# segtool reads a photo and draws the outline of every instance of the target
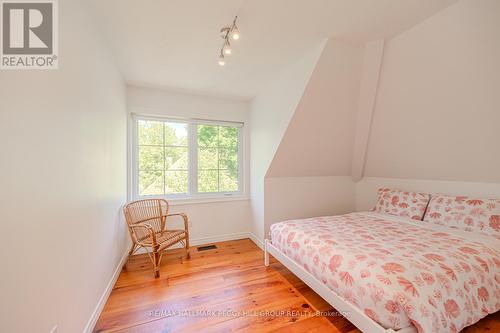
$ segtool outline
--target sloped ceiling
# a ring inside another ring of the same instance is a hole
[[[414,25],[425,18],[455,2],[456,0],[257,0],[164,0],[88,0],[105,32],[113,49],[120,68],[128,84],[150,86],[249,99],[261,92],[266,83],[306,54],[308,50],[329,37],[359,43],[398,33]],[[217,58],[222,41],[219,36],[220,27],[230,23],[235,15],[239,15],[239,22],[242,38],[234,46],[234,52],[223,69],[217,63]]]
[[[361,99],[356,83],[360,70],[366,74],[364,66],[360,66],[354,47],[330,40],[320,58],[268,170],[266,177],[335,176],[350,176],[354,153],[362,154],[362,158],[357,160],[360,177],[354,177],[355,181],[365,177],[481,182],[500,182],[500,156],[498,152],[498,126],[500,122],[499,71],[500,45],[497,40],[500,23],[500,2],[492,0],[485,1],[463,0],[408,30],[386,41],[383,51],[379,78],[375,80],[376,96],[372,105],[373,117],[368,120],[366,150],[354,151],[353,137],[358,135],[353,125],[361,121],[353,117],[358,113]]]

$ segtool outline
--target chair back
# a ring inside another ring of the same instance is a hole
[[[163,199],[145,199],[143,200],[134,201],[125,205],[124,210],[124,214],[131,233],[135,231],[137,239],[142,239],[149,236],[146,229],[140,228],[131,229],[130,227],[136,224],[146,223],[152,226],[155,232],[159,232],[165,230],[165,223],[168,212],[169,206],[167,201]]]

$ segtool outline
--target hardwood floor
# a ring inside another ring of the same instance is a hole
[[[336,313],[334,309],[278,262],[272,258],[270,267],[266,268],[263,264],[263,252],[249,239],[216,243],[218,249],[199,252],[194,246],[191,251],[192,259],[186,260],[183,256],[183,250],[171,250],[164,255],[160,279],[154,279],[150,261],[146,254],[131,257],[127,265],[127,269],[122,271],[116,284],[95,327],[94,332],[160,332],[164,333],[177,332],[225,332],[236,331],[259,332],[335,332],[350,333],[359,332],[350,322]],[[495,313],[464,331],[468,333],[487,332],[500,332],[500,313]],[[314,316],[315,311],[329,312],[327,316]]]

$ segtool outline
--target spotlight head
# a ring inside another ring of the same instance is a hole
[[[235,40],[239,40],[240,38],[240,33],[238,28],[236,25],[231,29],[230,34],[231,39]]]
[[[224,54],[221,54],[218,59],[218,64],[221,66],[225,66],[225,59],[223,55]]]
[[[223,47],[222,52],[224,55],[228,55],[232,54],[232,52],[229,41],[227,39],[226,42],[225,42]]]

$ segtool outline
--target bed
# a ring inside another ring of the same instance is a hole
[[[483,234],[451,229],[440,225],[372,212],[361,212],[337,216],[330,216],[280,222],[272,225],[270,231],[271,239],[265,240],[265,264],[269,266],[269,253],[300,278],[338,311],[346,314],[347,319],[364,332],[374,333],[379,332],[458,332],[463,328],[500,309],[500,239]]]

